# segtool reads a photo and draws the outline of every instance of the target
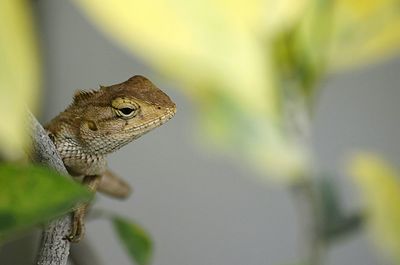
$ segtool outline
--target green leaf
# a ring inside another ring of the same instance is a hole
[[[317,82],[324,76],[327,53],[330,43],[330,37],[332,18],[334,10],[332,1],[320,0],[312,0],[309,4],[301,20],[289,30],[277,36],[273,48],[273,54],[276,59],[277,74],[286,89],[293,90],[303,96],[310,109],[313,109],[315,97],[319,87]]]
[[[337,220],[342,218],[342,211],[340,203],[337,189],[336,185],[332,179],[328,177],[320,177],[317,181],[320,197],[322,210],[322,215],[324,223],[331,223]]]
[[[33,165],[0,164],[0,185],[1,189],[0,196],[0,239],[6,237],[15,232],[43,222],[68,212],[79,202],[84,201],[88,201],[92,195],[88,190],[69,179],[49,169]]]
[[[112,221],[114,228],[120,239],[122,243],[132,259],[139,265],[145,265],[150,264],[151,259],[153,250],[153,245],[151,240],[149,236],[146,231],[137,224],[120,217],[113,217]]]
[[[349,214],[344,211],[340,199],[340,195],[333,177],[324,176],[315,180],[317,185],[321,210],[321,235],[326,242],[332,243],[337,240],[341,239],[350,234],[357,231],[363,223],[363,215],[359,213]]]
[[[328,223],[324,229],[324,235],[325,239],[329,242],[332,242],[342,238],[351,234],[357,231],[361,228],[364,223],[364,217],[362,214],[358,213],[354,213],[354,214],[342,217],[340,219],[336,219],[332,222]]]

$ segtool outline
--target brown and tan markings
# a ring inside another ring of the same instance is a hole
[[[106,163],[106,156],[139,137],[164,123],[173,117],[176,111],[175,103],[163,92],[143,76],[135,76],[124,82],[109,86],[101,86],[99,90],[85,91],[80,91],[76,93],[70,106],[52,120],[45,127],[57,148],[69,173],[73,176],[83,176],[82,183],[95,192],[96,190],[118,198],[125,198],[132,192],[128,184],[108,169]],[[72,232],[66,237],[73,242],[79,242],[84,234],[84,225],[83,221],[87,207],[87,204],[78,206],[74,213]]]

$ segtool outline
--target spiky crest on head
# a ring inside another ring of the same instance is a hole
[[[88,100],[92,100],[93,98],[99,91],[93,90],[77,90],[74,95],[73,98],[73,102],[76,104],[84,103],[88,101]]]

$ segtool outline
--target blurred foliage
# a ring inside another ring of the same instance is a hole
[[[397,21],[399,17],[398,1],[315,0],[290,0],[210,1],[157,0],[149,2],[125,0],[104,1],[99,6],[95,0],[76,0],[76,2],[100,28],[120,42],[125,47],[141,57],[178,84],[197,104],[200,109],[203,132],[211,137],[213,145],[222,146],[231,153],[240,154],[263,171],[268,171],[281,179],[292,181],[308,175],[312,159],[308,144],[308,114],[317,88],[316,83],[329,70],[340,70],[346,67],[371,61],[396,52],[399,45]]]
[[[1,189],[0,196],[0,242],[13,233],[37,224],[42,223],[70,211],[79,202],[88,201],[93,195],[84,187],[49,169],[31,165],[26,166],[7,164],[0,164],[0,185]]]
[[[358,230],[363,223],[363,214],[359,213],[352,213],[350,214],[346,212],[341,204],[339,190],[334,180],[336,178],[325,176],[316,179],[316,189],[318,193],[318,199],[321,211],[321,231],[319,234],[326,243],[333,243],[337,240],[345,237]]]
[[[332,47],[328,59],[330,68],[337,70],[342,70],[350,66],[357,66],[391,56],[399,52],[400,32],[400,0],[366,0],[362,1],[354,0],[335,0],[334,13],[332,29]]]
[[[398,265],[400,261],[400,175],[398,171],[393,168],[380,158],[371,154],[358,154],[352,162],[350,168],[350,173],[354,178],[360,189],[365,203],[367,217],[367,221],[377,241],[383,248],[389,252]]]
[[[198,106],[204,135],[208,135],[212,143],[233,154],[239,154],[269,176],[274,176],[285,183],[292,184],[308,178],[313,170],[313,156],[310,150],[310,124],[319,82],[328,74],[373,62],[396,54],[400,46],[400,0],[257,0],[239,1],[217,0],[157,0],[153,1],[105,0],[100,3],[93,0],[75,0],[78,6],[103,30],[126,48],[139,56],[168,78],[177,83]],[[0,129],[0,159],[15,161],[22,158],[26,144],[25,107],[35,108],[39,92],[39,63],[32,20],[27,0],[5,0],[0,2],[0,14],[3,22],[0,27],[0,114],[2,118]],[[87,196],[70,183],[42,169],[7,165],[0,167],[0,232],[5,233],[42,221],[69,209],[77,199]],[[399,208],[400,192],[395,172],[378,159],[370,156],[360,156],[351,167],[358,183],[365,195],[369,222],[382,242],[399,262],[400,244],[397,236],[400,231]],[[321,198],[324,235],[329,238],[346,234],[361,225],[360,214],[344,214],[333,183],[317,183]],[[140,227],[116,217],[114,227],[134,259],[140,264],[148,264],[152,244]],[[60,187],[61,180],[64,189],[56,189],[53,185]]]
[[[146,265],[150,264],[153,250],[153,245],[151,240],[149,236],[146,231],[137,224],[129,220],[120,217],[114,216],[112,220],[114,228],[122,243],[133,261],[140,265]]]
[[[300,17],[308,1],[227,1],[223,0],[191,1],[162,0],[149,2],[124,0],[112,1],[103,1],[102,6],[91,0],[76,1],[99,26],[112,36],[119,40],[121,44],[152,64],[158,70],[177,82],[197,104],[200,109],[203,132],[212,136],[213,144],[223,146],[233,153],[240,153],[262,168],[267,168],[289,178],[296,177],[305,170],[307,160],[303,147],[281,129],[280,95],[276,88],[270,40],[277,32],[291,27]]]
[[[288,184],[301,183],[313,174],[313,156],[310,150],[310,126],[315,99],[319,89],[318,82],[328,74],[377,61],[397,53],[400,46],[400,0],[369,0],[365,1],[351,0],[258,0],[242,1],[210,0],[206,1],[160,0],[150,2],[126,0],[106,0],[99,6],[95,0],[75,0],[85,13],[103,30],[126,48],[142,58],[160,72],[178,84],[198,106],[204,135],[208,135],[214,146],[219,146],[233,154],[239,154],[263,171],[262,176],[271,175]],[[331,240],[355,230],[363,223],[360,213],[344,214],[332,183],[323,183],[316,189],[322,194],[321,201],[322,226],[322,235]],[[382,203],[373,209],[382,211],[381,220],[386,214],[389,219],[392,213],[382,210],[386,207]],[[358,184],[363,187],[369,181],[363,177]],[[400,229],[400,222],[389,227]],[[400,191],[396,190],[397,197]]]
[[[3,20],[0,24],[0,114],[1,118],[0,133],[0,158],[4,158],[10,160],[20,159],[24,154],[24,148],[28,142],[26,126],[27,117],[26,108],[35,109],[39,87],[39,61],[36,44],[36,38],[33,26],[34,25],[29,7],[29,1],[21,0],[2,0],[0,3],[0,16]]]

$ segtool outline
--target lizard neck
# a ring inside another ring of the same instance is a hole
[[[76,139],[67,137],[57,137],[54,139],[54,143],[68,171],[72,176],[89,175],[97,175],[101,174],[105,171],[106,167],[106,163],[105,154],[101,154],[97,152],[91,152],[91,150],[84,147],[79,143]]]
[[[54,143],[62,159],[76,159],[88,161],[94,161],[104,159],[106,154],[103,154],[94,149],[85,147],[80,144],[76,139],[69,137],[60,136],[55,138]]]

